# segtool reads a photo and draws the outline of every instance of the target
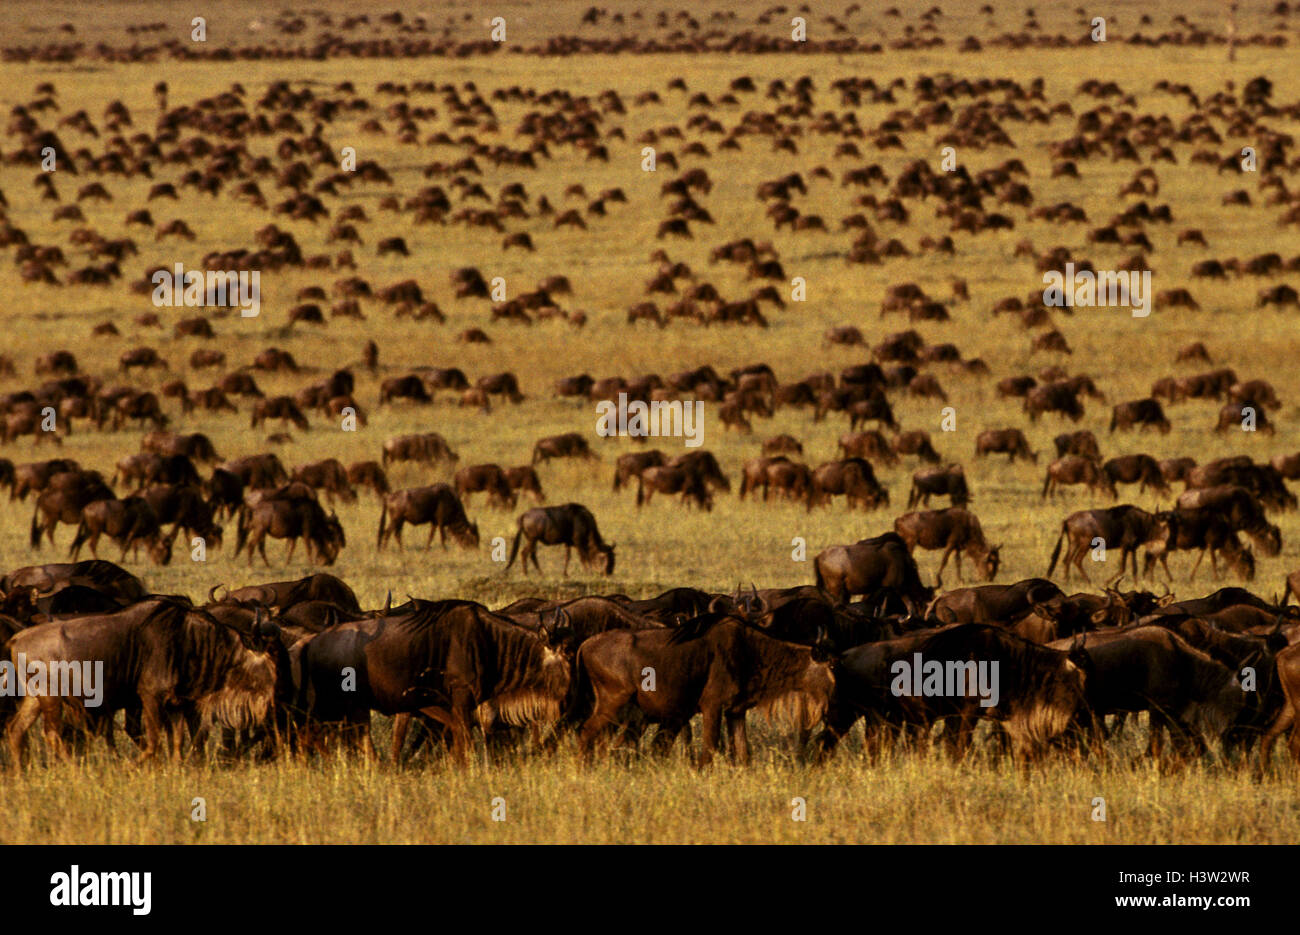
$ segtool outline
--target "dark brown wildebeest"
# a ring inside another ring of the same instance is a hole
[[[1272,384],[1260,378],[1241,382],[1234,382],[1227,390],[1229,400],[1236,402],[1250,403],[1272,410],[1277,410],[1281,408],[1282,404]]]
[[[196,536],[203,537],[206,546],[221,547],[223,538],[223,528],[216,523],[212,505],[205,500],[200,487],[196,485],[156,484],[145,489],[142,494],[154,511],[160,524],[174,524],[168,540],[174,540],[177,532],[183,529],[188,539]]]
[[[756,493],[761,486],[765,502],[768,498],[769,488],[774,483],[773,468],[779,465],[794,465],[785,455],[755,457],[745,462],[742,468],[742,477],[738,496],[743,500],[747,494]],[[790,474],[792,483],[789,487],[781,488],[795,495],[796,499],[805,500],[811,481],[811,476],[806,467],[799,465],[804,470]]]
[[[482,377],[477,381],[476,386],[491,395],[504,395],[513,403],[518,404],[522,402],[525,397],[520,391],[517,378],[513,373],[507,371],[498,374]]]
[[[1159,493],[1167,493],[1169,489],[1158,462],[1150,455],[1142,454],[1134,454],[1109,459],[1103,466],[1103,471],[1113,486],[1123,483],[1127,484],[1140,483],[1139,493],[1144,493],[1148,486]]]
[[[413,461],[425,463],[435,463],[441,461],[456,463],[460,456],[454,452],[443,437],[435,432],[419,434],[412,434],[393,437],[385,440],[382,453],[382,466],[386,469],[390,462]]]
[[[1102,456],[1096,437],[1090,430],[1081,430],[1076,432],[1059,434],[1053,439],[1058,458],[1073,454],[1094,459],[1100,461]]]
[[[717,460],[712,452],[705,450],[694,450],[671,458],[666,466],[688,470],[696,476],[712,490],[731,491],[730,479],[723,473]]]
[[[39,548],[44,535],[53,546],[55,529],[60,522],[75,526],[80,524],[82,511],[90,503],[100,500],[116,500],[116,494],[107,486],[99,472],[77,470],[53,474],[37,498],[30,531],[30,543],[33,548]]]
[[[866,422],[875,420],[891,430],[898,431],[900,427],[895,418],[892,408],[882,390],[878,388],[867,398],[850,403],[845,408],[850,417],[850,430],[855,431]]]
[[[1114,581],[1124,574],[1128,558],[1132,556],[1133,576],[1138,577],[1136,550],[1151,543],[1163,544],[1168,534],[1168,527],[1154,515],[1131,504],[1124,504],[1106,509],[1077,511],[1066,518],[1051,556],[1047,576],[1052,576],[1061,552],[1062,543],[1068,538],[1069,546],[1065,553],[1064,571],[1067,582],[1071,565],[1075,566],[1085,581],[1091,580],[1084,569],[1083,560],[1090,550],[1100,548],[1106,551],[1120,550],[1121,560],[1118,573],[1109,580]]]
[[[838,444],[844,458],[863,458],[889,465],[897,464],[900,459],[884,435],[877,430],[863,432],[847,433],[839,437]]]
[[[129,420],[136,420],[142,423],[149,422],[157,429],[163,429],[170,423],[170,419],[163,413],[158,397],[152,392],[141,392],[130,391],[115,398],[112,406],[112,430],[120,430]]]
[[[1045,578],[1030,578],[1006,585],[983,585],[954,589],[934,598],[924,612],[926,617],[934,617],[946,623],[984,623],[1005,624],[1023,617],[1040,605],[1050,608],[1060,605],[1065,596],[1059,587]]]
[[[228,593],[225,599],[241,602],[256,601],[273,610],[283,612],[298,604],[311,601],[328,601],[347,614],[361,614],[361,608],[354,592],[343,580],[329,573],[319,572],[302,578],[268,583],[235,590]]]
[[[1233,429],[1248,431],[1257,431],[1272,435],[1276,435],[1276,428],[1267,415],[1263,407],[1253,402],[1228,402],[1220,410],[1214,432],[1221,434]]]
[[[910,554],[918,546],[927,550],[944,549],[937,575],[941,575],[949,556],[956,555],[958,581],[962,580],[961,559],[964,552],[987,582],[995,578],[1000,562],[1000,546],[990,546],[986,541],[979,521],[971,512],[959,507],[952,507],[947,509],[906,513],[895,520],[894,528],[903,540]]]
[[[901,536],[892,531],[873,538],[861,540],[851,545],[829,547],[814,557],[815,584],[826,591],[835,603],[842,604],[855,595],[865,595],[871,603],[882,593],[895,594],[914,612],[925,606],[934,597],[934,591],[921,583],[917,565]]]
[[[824,463],[813,470],[807,506],[810,511],[813,506],[830,502],[831,496],[842,494],[846,496],[846,504],[850,510],[856,505],[868,510],[890,503],[888,491],[879,483],[869,462],[862,459],[846,459]]]
[[[1254,464],[1249,456],[1245,455],[1219,459],[1192,469],[1186,477],[1186,489],[1200,489],[1223,485],[1232,485],[1244,487],[1257,497],[1268,509],[1291,510],[1297,507],[1297,498],[1288,489],[1281,474],[1270,464]]]
[[[1148,576],[1157,560],[1164,568],[1168,579],[1173,580],[1167,562],[1168,553],[1175,551],[1198,550],[1198,558],[1189,575],[1190,582],[1208,550],[1210,555],[1213,575],[1218,576],[1217,558],[1222,557],[1231,570],[1247,581],[1253,580],[1255,573],[1255,560],[1252,552],[1241,544],[1230,522],[1214,513],[1189,508],[1158,512],[1157,519],[1162,522],[1168,531],[1164,541],[1154,541],[1148,545],[1143,574]]]
[[[645,468],[638,476],[636,504],[639,507],[649,502],[656,491],[665,494],[681,494],[681,503],[689,505],[690,501],[708,512],[712,507],[712,498],[704,478],[687,467],[662,465]]]
[[[1110,478],[1095,460],[1077,455],[1069,455],[1055,460],[1048,466],[1042,493],[1044,499],[1053,494],[1058,486],[1085,484],[1092,492],[1100,490],[1116,498],[1117,493]]]
[[[613,572],[615,560],[615,545],[603,542],[593,514],[584,506],[575,502],[556,506],[532,508],[520,516],[507,567],[508,571],[519,553],[521,540],[525,540],[523,551],[523,569],[527,575],[527,563],[531,559],[535,568],[541,573],[536,554],[537,544],[565,546],[565,576],[571,557],[572,549],[576,548],[584,566],[591,566],[600,555],[604,557],[603,573],[609,576]]]
[[[642,473],[648,467],[664,465],[667,461],[666,455],[658,449],[626,453],[617,457],[613,482],[613,488],[616,492]]]
[[[462,502],[449,485],[441,483],[429,486],[399,490],[384,497],[378,531],[377,547],[382,550],[390,535],[396,539],[399,549],[403,549],[401,530],[405,524],[418,525],[431,524],[426,549],[431,547],[435,533],[439,535],[442,548],[447,549],[446,537],[448,530],[458,544],[465,548],[476,549],[479,544],[478,524],[469,522]]]
[[[269,419],[279,420],[287,424],[291,423],[301,431],[308,431],[310,427],[305,416],[293,398],[288,396],[277,396],[258,399],[252,410],[250,428],[256,428]]]
[[[593,637],[578,650],[578,703],[590,703],[591,714],[580,729],[579,746],[584,756],[589,755],[597,736],[618,723],[619,712],[633,702],[643,715],[660,724],[655,746],[664,750],[697,713],[704,714],[703,735],[699,766],[708,766],[718,749],[724,717],[730,739],[732,760],[748,764],[750,753],[744,714],[753,708],[786,715],[804,732],[820,722],[835,686],[828,655],[821,649],[777,640],[733,616],[708,612],[675,628],[609,631]],[[647,690],[643,671],[648,668],[656,674],[653,690]]]
[[[1037,464],[1038,460],[1038,453],[1032,451],[1024,434],[1019,428],[983,430],[977,437],[975,453],[977,457],[995,453],[1008,453],[1010,462],[1014,462],[1019,457]]]
[[[1189,457],[1180,457],[1160,460],[1159,464],[1162,476],[1168,485],[1176,482],[1186,482],[1191,471],[1197,467],[1196,459]]]
[[[431,404],[433,400],[420,376],[413,374],[401,377],[386,378],[381,385],[378,404],[382,406],[396,399],[404,399],[423,404]]]
[[[222,463],[219,470],[235,476],[247,488],[271,488],[289,482],[290,477],[282,462],[274,453],[265,453],[228,460]]]
[[[381,497],[390,492],[390,487],[385,471],[377,461],[356,461],[347,468],[347,481],[354,486],[369,487],[376,495]]]
[[[296,466],[293,470],[290,480],[303,483],[317,491],[325,491],[329,502],[333,504],[335,496],[347,503],[356,503],[358,498],[349,480],[347,472],[340,461],[335,458],[329,458],[317,462]]]
[[[455,474],[454,481],[458,495],[467,503],[469,493],[487,492],[489,503],[504,509],[513,509],[517,502],[517,496],[511,488],[504,470],[498,464],[482,464],[459,469]]]
[[[589,460],[598,460],[598,456],[592,451],[585,436],[578,432],[571,432],[540,439],[535,445],[532,457],[532,465],[555,458],[581,458]]]
[[[1278,472],[1280,476],[1288,480],[1295,480],[1300,479],[1300,452],[1299,453],[1276,455],[1269,461],[1273,469]]]
[[[94,663],[102,665],[103,681],[98,685],[99,705],[90,706],[82,692],[54,691],[28,683],[25,698],[6,730],[13,767],[22,764],[25,733],[42,716],[45,737],[52,750],[64,753],[61,726],[66,712],[84,729],[104,733],[113,747],[112,721],[118,710],[138,707],[142,715],[145,757],[158,753],[164,727],[169,731],[173,756],[179,756],[182,733],[174,715],[178,706],[197,714],[193,744],[199,750],[213,721],[237,730],[263,724],[271,713],[277,677],[277,627],[258,618],[251,639],[182,601],[170,598],[150,598],[117,613],[81,618],[74,627],[58,621],[26,629],[7,644],[11,658],[40,661],[47,672],[61,673],[75,688],[75,679],[68,678]]]
[[[927,736],[934,723],[951,719],[957,720],[957,731],[948,735],[952,754],[960,758],[969,748],[977,720],[986,718],[998,721],[1010,738],[1013,757],[1022,763],[1036,759],[1074,727],[1086,720],[1085,667],[1074,653],[1039,646],[996,625],[968,624],[907,634],[894,639],[854,647],[839,657],[835,668],[836,684],[824,731],[815,739],[822,755],[828,755],[861,717],[867,717],[866,736],[868,750],[878,752],[890,732],[902,729],[915,736]],[[923,672],[911,670],[918,663],[940,675],[945,691],[921,693]],[[996,671],[996,681],[987,674]]]
[[[470,731],[476,714],[486,731],[496,719],[511,725],[538,724],[548,726],[558,720],[569,685],[569,668],[563,654],[550,649],[538,634],[471,601],[411,601],[388,612],[338,624],[316,635],[302,646],[299,663],[302,677],[296,706],[310,721],[345,721],[368,732],[370,710],[396,716],[393,734],[394,762],[399,762],[411,716],[417,712],[445,727],[450,734],[454,758],[465,763],[470,749]],[[356,691],[341,691],[338,672],[350,666],[357,674]]]
[[[151,451],[163,456],[182,455],[198,463],[215,463],[221,460],[208,436],[202,433],[178,434],[167,432],[150,432],[141,440],[141,450]]]
[[[764,441],[761,450],[763,455],[792,454],[803,455],[803,445],[795,438],[788,434],[780,434]]]
[[[1042,413],[1055,412],[1077,423],[1084,415],[1084,408],[1078,397],[1078,391],[1070,381],[1060,381],[1035,387],[1026,394],[1023,408],[1032,422],[1037,422]]]
[[[332,565],[346,542],[344,531],[336,516],[326,513],[316,500],[304,497],[280,497],[272,495],[240,510],[237,525],[236,558],[247,544],[250,567],[258,551],[269,568],[269,560],[266,555],[265,540],[267,536],[289,540],[286,561],[291,561],[298,537],[303,539],[309,556],[325,565]]]
[[[1239,486],[1222,485],[1214,487],[1188,490],[1179,495],[1176,505],[1179,509],[1195,509],[1213,513],[1225,520],[1232,529],[1247,533],[1265,555],[1271,557],[1278,555],[1281,549],[1281,537],[1279,527],[1268,522],[1262,504],[1251,492]]]
[[[536,470],[530,465],[524,465],[505,469],[506,478],[511,490],[517,492],[522,491],[528,493],[539,504],[544,502],[545,498]]]
[[[1088,633],[1047,644],[1053,648],[1082,650],[1089,658],[1085,691],[1098,735],[1106,714],[1149,712],[1151,725],[1148,755],[1160,758],[1164,729],[1170,733],[1179,756],[1206,750],[1202,730],[1217,738],[1235,721],[1244,704],[1244,693],[1234,673],[1165,627],[1145,626]],[[1096,746],[1100,749],[1100,736],[1096,737]]]
[[[963,467],[955,463],[940,467],[920,469],[913,474],[912,483],[907,505],[908,510],[917,505],[928,506],[930,496],[949,496],[952,506],[965,506],[971,498]]]
[[[137,495],[125,499],[97,500],[85,505],[69,554],[73,561],[78,559],[82,544],[88,544],[93,557],[98,559],[97,547],[101,536],[106,535],[121,547],[120,560],[124,560],[129,550],[137,560],[140,544],[145,545],[152,560],[159,565],[167,565],[171,561],[174,535],[164,535],[157,514],[144,497]]]
[[[900,433],[895,439],[893,447],[896,454],[901,456],[908,455],[918,456],[921,461],[936,464],[943,460],[932,445],[928,432],[921,430],[914,430]]]
[[[1164,412],[1159,400],[1149,397],[1148,398],[1121,403],[1113,408],[1109,431],[1113,433],[1117,430],[1126,431],[1138,426],[1140,431],[1150,427],[1155,427],[1163,434],[1168,434],[1171,429],[1171,424]]]
[[[137,487],[142,487],[151,483],[192,484],[196,485],[202,482],[192,462],[184,455],[161,456],[150,451],[124,457],[118,461],[111,483],[133,484]]]

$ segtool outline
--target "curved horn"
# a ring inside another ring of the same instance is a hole
[[[756,587],[751,580],[751,588],[753,604],[750,608],[750,613],[754,615],[759,616],[766,614],[769,608],[767,603],[758,593]]]
[[[716,595],[710,602],[707,607],[707,612],[711,614],[723,614],[727,612],[727,608],[725,603],[729,600],[725,595]]]
[[[215,593],[221,586],[220,582],[211,587],[208,593],[208,599],[209,603],[217,603],[218,601],[215,597]]]
[[[384,616],[387,616],[391,610],[392,604],[392,593],[390,588],[387,593],[386,602],[383,613]]]
[[[268,606],[270,606],[276,603],[276,596],[275,592],[271,587],[263,586],[258,589],[263,595],[270,595],[263,599],[262,603]]]

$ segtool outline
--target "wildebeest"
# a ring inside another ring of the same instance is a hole
[[[570,432],[541,439],[535,444],[532,457],[532,465],[555,458],[566,458],[573,457],[596,461],[599,457],[592,451],[585,436],[577,432]]]
[[[418,525],[431,524],[426,548],[431,547],[434,535],[438,533],[443,549],[447,547],[446,538],[448,531],[463,548],[477,548],[479,543],[478,525],[468,520],[462,502],[448,484],[436,484],[429,486],[399,490],[384,497],[378,529],[377,547],[382,550],[390,535],[396,539],[399,549],[404,548],[401,539],[401,530],[405,524]]]
[[[1084,412],[1083,406],[1078,397],[1078,390],[1068,381],[1054,383],[1036,386],[1026,394],[1023,408],[1032,422],[1037,422],[1042,413],[1055,412],[1076,422],[1083,418]]]
[[[988,545],[979,522],[973,514],[961,507],[951,507],[943,510],[909,512],[896,519],[894,527],[911,553],[917,546],[929,550],[944,549],[937,575],[941,575],[949,557],[956,554],[958,581],[962,580],[961,561],[963,553],[974,563],[978,572],[989,582],[995,578],[1000,562],[1000,547]]]
[[[907,505],[909,509],[917,505],[928,506],[931,496],[949,496],[952,506],[965,506],[971,499],[963,467],[959,464],[949,464],[943,467],[926,468],[920,469],[913,474],[912,483]]]
[[[523,540],[523,567],[526,575],[528,560],[532,560],[534,567],[541,573],[536,554],[537,545],[565,545],[564,573],[566,576],[572,551],[575,547],[583,564],[590,567],[600,555],[604,557],[603,574],[613,574],[615,559],[614,543],[606,544],[601,536],[594,518],[589,509],[579,503],[568,503],[563,505],[533,508],[520,515],[506,570],[513,566]]]
[[[459,469],[456,473],[454,479],[457,492],[463,500],[468,500],[469,493],[484,492],[488,493],[488,502],[504,509],[513,509],[517,502],[517,495],[512,489],[505,472],[498,464],[482,464]]]
[[[1050,560],[1047,575],[1052,576],[1061,552],[1062,543],[1068,538],[1069,544],[1065,556],[1064,571],[1067,582],[1071,565],[1075,566],[1086,581],[1090,580],[1084,569],[1083,560],[1090,551],[1100,548],[1103,559],[1107,551],[1119,550],[1121,559],[1118,572],[1111,580],[1123,575],[1128,559],[1132,557],[1133,575],[1138,576],[1136,549],[1153,542],[1162,543],[1168,534],[1168,528],[1153,515],[1131,504],[1122,504],[1108,509],[1086,510],[1073,513],[1064,521]]]
[[[37,497],[30,530],[30,546],[38,549],[43,535],[49,539],[50,545],[54,544],[54,531],[58,524],[80,525],[83,508],[97,500],[117,500],[115,493],[107,486],[99,472],[77,470],[54,474]]]
[[[1210,555],[1213,573],[1217,576],[1217,558],[1222,557],[1239,576],[1248,581],[1253,579],[1255,572],[1255,562],[1253,554],[1241,544],[1231,523],[1219,515],[1206,511],[1180,508],[1156,514],[1168,531],[1163,541],[1149,543],[1144,563],[1144,575],[1149,574],[1156,560],[1163,566],[1170,581],[1172,577],[1167,562],[1168,552],[1183,550],[1198,550],[1198,558],[1189,575],[1190,582],[1208,550]]]
[[[1094,459],[1100,461],[1101,457],[1100,449],[1095,436],[1089,429],[1059,434],[1053,439],[1058,458],[1071,454]]]
[[[1158,399],[1148,398],[1120,403],[1113,408],[1109,431],[1113,433],[1117,430],[1126,431],[1137,425],[1141,431],[1153,426],[1163,434],[1168,434],[1171,429],[1171,425]]]
[[[531,465],[523,465],[505,469],[505,476],[512,491],[517,492],[523,491],[528,493],[536,503],[543,503],[545,498],[536,469]]]
[[[1213,487],[1188,490],[1179,495],[1176,506],[1181,509],[1200,510],[1211,513],[1226,521],[1232,529],[1247,533],[1264,554],[1271,557],[1279,554],[1281,549],[1281,536],[1279,527],[1268,522],[1261,502],[1247,489],[1232,485],[1222,485]]]
[[[1064,596],[1060,588],[1046,579],[1032,578],[1005,585],[984,585],[956,589],[934,598],[926,609],[925,617],[935,617],[944,622],[967,623],[1003,623],[1014,620],[1033,610],[1036,605],[1058,603]]]
[[[1144,493],[1148,486],[1160,493],[1168,493],[1168,485],[1165,480],[1159,464],[1152,456],[1144,454],[1134,454],[1113,458],[1105,462],[1102,469],[1112,486],[1122,484],[1140,483],[1139,493]]]
[[[664,465],[647,467],[638,476],[636,504],[639,507],[649,502],[656,491],[665,494],[681,494],[681,503],[689,505],[692,501],[702,509],[707,511],[712,509],[712,498],[705,479],[688,467]]]
[[[236,548],[234,554],[236,558],[247,544],[249,552],[249,565],[253,564],[255,553],[260,552],[266,565],[270,564],[265,551],[266,536],[289,540],[286,560],[291,560],[298,539],[303,538],[309,557],[331,566],[346,543],[344,531],[336,516],[326,513],[315,499],[303,497],[279,497],[271,495],[241,509],[238,516]]]
[[[164,535],[157,514],[145,497],[137,495],[123,499],[107,499],[94,501],[85,506],[73,541],[70,547],[70,556],[75,562],[83,544],[88,544],[94,558],[98,558],[97,548],[100,537],[105,535],[116,542],[121,550],[120,560],[124,560],[129,550],[137,557],[140,545],[145,545],[152,560],[159,565],[166,565],[171,561],[174,535]]]
[[[297,466],[293,469],[291,480],[304,483],[316,490],[325,491],[331,504],[336,496],[347,503],[355,503],[358,498],[353,488],[347,471],[337,458],[328,458],[321,461]]]
[[[435,463],[441,461],[456,463],[460,456],[454,452],[443,437],[435,432],[392,437],[383,442],[382,465],[386,469],[390,462],[411,461],[426,463]]]
[[[661,466],[667,462],[667,458],[662,451],[655,449],[645,451],[629,452],[619,456],[615,464],[615,471],[613,481],[613,489],[617,491],[634,479],[639,477],[644,469],[654,466]]]
[[[976,457],[996,453],[1007,453],[1009,462],[1014,462],[1018,457],[1038,464],[1038,453],[1031,451],[1028,441],[1020,429],[1010,428],[981,431],[977,437],[975,453]]]
[[[620,711],[632,702],[647,717],[659,723],[658,745],[664,749],[697,712],[704,716],[700,766],[708,766],[718,749],[724,718],[731,742],[730,752],[736,763],[748,763],[750,754],[745,722],[745,712],[754,708],[788,714],[800,729],[810,729],[822,719],[834,685],[827,654],[820,649],[776,640],[730,614],[706,613],[674,628],[609,631],[593,637],[579,648],[576,692],[580,703],[590,697],[591,713],[580,729],[579,746],[588,755],[598,735],[617,724]],[[654,683],[648,689],[644,674],[648,668],[654,675]]]
[[[845,494],[848,508],[852,509],[857,504],[868,510],[890,503],[888,491],[879,483],[869,462],[862,459],[846,459],[824,463],[812,471],[811,486],[807,502],[809,510],[816,505],[829,502],[832,495]]]
[[[1093,492],[1099,491],[1107,493],[1113,497],[1118,495],[1110,478],[1095,460],[1075,455],[1069,455],[1053,461],[1048,467],[1041,495],[1044,499],[1053,494],[1058,486],[1085,484]]]
[[[895,595],[914,610],[922,608],[932,599],[934,591],[922,585],[916,563],[901,536],[892,531],[873,538],[861,540],[851,545],[830,546],[814,558],[815,585],[825,590],[836,603],[846,603],[853,595],[863,595],[872,600],[882,593]]]

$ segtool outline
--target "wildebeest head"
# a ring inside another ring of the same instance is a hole
[[[237,729],[250,727],[266,722],[271,712],[277,684],[277,650],[280,636],[278,625],[264,616],[259,606],[250,635],[241,638],[232,651],[229,667],[221,684],[215,690],[197,698],[197,708],[205,720],[213,720],[227,727]]]
[[[987,551],[979,563],[979,569],[984,575],[987,581],[993,581],[1000,566],[1000,551],[1001,545],[989,547]]]

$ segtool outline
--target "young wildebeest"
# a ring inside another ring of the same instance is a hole
[[[834,664],[835,687],[824,730],[816,740],[823,756],[829,754],[860,717],[867,717],[866,738],[869,751],[878,752],[890,731],[901,730],[923,738],[934,723],[954,718],[959,728],[948,736],[952,754],[959,758],[968,750],[977,720],[984,718],[999,721],[1010,737],[1013,756],[1022,763],[1037,758],[1072,728],[1086,723],[1085,668],[1076,654],[1042,647],[994,625],[968,624],[904,635],[900,638],[853,647]],[[921,672],[906,673],[919,660],[943,676],[943,692],[919,694],[911,690],[922,684]],[[980,679],[980,666],[996,666],[991,678]]]
[[[1117,574],[1109,580],[1113,582],[1123,575],[1130,555],[1132,559],[1134,578],[1138,575],[1136,552],[1139,547],[1153,543],[1160,547],[1168,536],[1168,527],[1155,516],[1131,504],[1126,504],[1104,509],[1079,511],[1072,514],[1063,522],[1060,534],[1051,556],[1047,576],[1052,575],[1061,552],[1062,543],[1068,536],[1069,542],[1064,564],[1065,580],[1068,580],[1071,565],[1075,566],[1085,581],[1090,581],[1083,566],[1084,557],[1093,549],[1120,550],[1121,562]]]
[[[831,546],[817,555],[814,560],[816,586],[825,590],[836,604],[845,604],[853,595],[865,595],[873,600],[877,594],[895,595],[912,610],[918,610],[931,601],[935,592],[921,583],[917,565],[901,536],[892,531],[873,538],[861,540],[851,545]]]
[[[463,504],[449,485],[441,483],[433,485],[396,491],[384,498],[378,530],[377,547],[382,550],[390,535],[396,538],[399,549],[404,548],[400,535],[404,524],[421,525],[429,523],[431,527],[426,547],[431,547],[435,533],[439,535],[442,548],[447,548],[446,535],[449,530],[454,538],[463,548],[477,548],[479,541],[478,525],[468,521]],[[391,516],[391,527],[387,524]]]
[[[1230,485],[1220,485],[1215,487],[1187,490],[1178,496],[1176,506],[1180,509],[1189,509],[1212,513],[1225,520],[1233,530],[1247,533],[1258,548],[1268,557],[1279,555],[1281,548],[1281,535],[1279,526],[1268,523],[1261,502],[1249,491],[1241,487]]]
[[[920,469],[914,473],[907,505],[909,509],[917,505],[928,506],[930,496],[950,496],[952,506],[965,506],[971,499],[963,468],[960,464],[950,464],[943,467]]]
[[[463,468],[457,471],[454,478],[457,493],[467,503],[469,493],[482,492],[488,493],[488,503],[504,509],[513,509],[517,502],[517,495],[512,491],[504,470],[498,464],[482,464]]]
[[[745,721],[746,711],[755,708],[787,716],[805,731],[819,723],[828,705],[834,683],[827,655],[817,646],[809,647],[774,639],[730,614],[707,613],[674,628],[608,631],[591,638],[580,647],[577,659],[577,704],[590,704],[592,712],[581,728],[578,744],[584,756],[589,756],[597,736],[617,723],[620,710],[632,703],[648,718],[660,723],[655,747],[666,749],[697,712],[704,716],[700,767],[707,766],[718,751],[724,717],[729,736],[733,761],[748,764],[750,753]],[[643,671],[654,671],[654,684],[648,689]]]
[[[639,507],[651,500],[653,493],[657,491],[664,494],[681,494],[681,503],[688,505],[693,502],[705,511],[712,510],[712,498],[705,480],[701,475],[687,467],[682,466],[676,467],[665,465],[646,467],[638,477],[636,504]]]
[[[93,502],[116,499],[116,495],[104,482],[99,472],[78,470],[54,474],[37,497],[30,532],[30,543],[33,548],[39,548],[43,534],[54,545],[54,531],[60,522],[70,525],[80,525],[83,508]]]
[[[164,726],[170,736],[172,756],[179,756],[182,730],[178,715],[187,711],[197,715],[194,748],[199,749],[213,720],[232,728],[250,727],[266,722],[272,707],[277,674],[276,655],[269,650],[277,638],[275,625],[258,620],[253,636],[245,636],[185,602],[169,598],[150,598],[116,613],[81,618],[74,627],[60,621],[27,628],[7,644],[12,660],[41,661],[48,673],[60,675],[66,682],[57,694],[28,682],[25,699],[6,730],[13,768],[21,766],[25,733],[40,716],[49,748],[63,754],[61,723],[66,712],[84,729],[104,734],[113,748],[113,720],[118,710],[133,708],[142,712],[145,758],[157,754]],[[61,690],[77,687],[77,676],[91,663],[102,663],[103,680],[94,687],[101,693],[99,706],[86,706],[86,684],[80,692]],[[19,665],[18,671],[27,677],[27,667]]]
[[[146,545],[151,559],[158,565],[167,565],[171,560],[174,535],[164,536],[157,514],[144,497],[137,495],[121,500],[97,500],[83,507],[80,523],[70,549],[70,556],[75,562],[83,544],[88,544],[94,558],[98,558],[97,547],[101,535],[106,535],[121,547],[121,561],[130,550],[137,559],[140,544]]]
[[[291,561],[298,537],[303,539],[309,556],[325,565],[332,565],[346,543],[344,531],[336,516],[326,513],[316,500],[308,496],[281,496],[271,495],[241,509],[238,518],[235,557],[248,545],[250,567],[258,551],[269,568],[265,547],[266,536],[290,540],[285,561]]]
[[[1134,454],[1109,459],[1103,466],[1103,471],[1112,485],[1140,483],[1139,493],[1144,493],[1148,486],[1159,493],[1167,493],[1169,489],[1158,462],[1150,455],[1142,454]]]
[[[978,519],[971,513],[961,507],[952,507],[947,509],[906,513],[895,520],[894,529],[902,538],[910,554],[917,546],[929,550],[944,549],[937,575],[941,575],[948,559],[955,553],[958,579],[962,580],[961,559],[964,552],[988,582],[994,580],[1000,561],[1000,546],[988,546]]]
[[[597,460],[598,456],[592,451],[586,439],[581,433],[571,432],[541,439],[535,445],[532,458],[533,465],[556,458],[578,457],[589,460]]]
[[[667,456],[661,451],[657,449],[652,450],[626,453],[617,457],[613,485],[613,490],[617,491],[637,477],[647,468],[661,466],[668,462]]]
[[[604,543],[593,515],[585,506],[577,503],[569,503],[557,506],[532,508],[521,515],[506,570],[512,566],[519,552],[521,540],[525,540],[523,551],[523,567],[526,575],[528,560],[541,573],[536,554],[537,544],[565,546],[565,564],[563,573],[567,575],[572,549],[576,548],[584,566],[591,566],[599,556],[603,555],[605,560],[603,574],[612,575],[615,559],[615,545]]]
[[[1008,453],[1010,462],[1014,462],[1018,457],[1038,464],[1038,453],[1031,451],[1028,441],[1021,430],[1014,428],[1007,429],[995,429],[982,431],[977,437],[975,453],[976,457],[996,453]]]
[[[1070,455],[1057,459],[1048,466],[1041,496],[1044,500],[1050,495],[1054,495],[1057,486],[1085,484],[1092,491],[1103,491],[1116,498],[1117,493],[1109,477],[1095,460],[1076,455]]]
[[[324,490],[332,505],[336,496],[346,503],[357,503],[357,495],[350,482],[347,471],[337,458],[329,458],[324,460],[295,467],[290,479],[304,483],[318,491]]]
[[[1213,574],[1218,578],[1217,557],[1222,557],[1233,571],[1247,581],[1253,580],[1255,572],[1254,554],[1241,544],[1230,522],[1219,515],[1198,510],[1180,509],[1158,513],[1156,518],[1167,526],[1168,532],[1163,541],[1154,541],[1148,544],[1143,573],[1149,575],[1156,560],[1163,566],[1169,581],[1173,580],[1167,564],[1168,552],[1198,549],[1199,554],[1189,576],[1191,582],[1207,550],[1210,554]]]

